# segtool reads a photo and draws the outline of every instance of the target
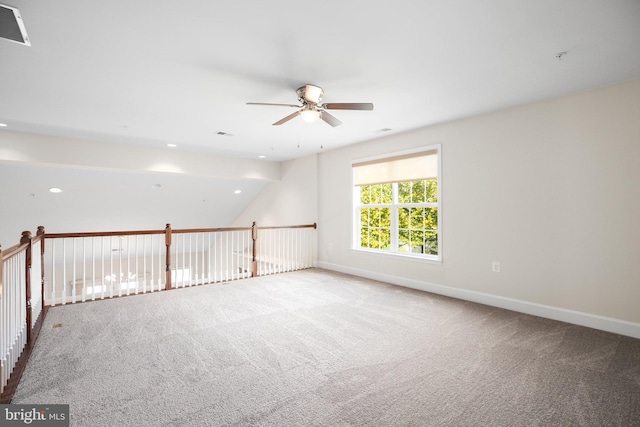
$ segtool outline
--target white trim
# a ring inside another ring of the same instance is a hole
[[[360,218],[356,208],[360,204],[355,201],[359,199],[360,195],[354,183],[354,170],[353,165],[357,163],[372,161],[394,157],[409,155],[417,153],[434,151],[437,155],[438,169],[437,177],[438,201],[435,205],[438,210],[438,226],[437,230],[438,242],[438,248],[437,259],[424,257],[423,259],[433,260],[442,263],[443,257],[443,243],[444,239],[443,234],[444,229],[442,223],[443,216],[442,211],[443,207],[442,190],[443,175],[442,170],[442,143],[430,144],[432,145],[418,147],[410,149],[351,160],[351,180],[350,184],[352,188],[352,209],[351,234],[352,238],[351,245],[351,249],[358,250],[367,249],[360,247]],[[418,258],[396,250],[388,253],[397,256],[411,258]],[[397,192],[397,183],[394,183],[394,198],[392,207],[398,207],[396,196]],[[394,236],[397,240],[397,235],[392,235],[392,247],[397,248],[397,241],[393,244]],[[397,214],[393,208],[392,217]],[[397,225],[397,216],[395,221],[391,221]],[[383,205],[386,207],[390,205]]]
[[[640,339],[640,323],[631,322],[613,318],[520,300],[469,290],[451,287],[410,279],[393,276],[341,265],[319,261],[314,264],[320,268],[384,282],[396,285],[451,297],[541,317],[605,331]]]
[[[382,256],[383,257],[393,257],[397,258],[399,257],[404,260],[414,260],[420,262],[429,262],[433,264],[442,265],[442,260],[435,255],[423,254],[419,253],[403,252],[393,252],[385,250],[370,248],[365,248],[357,247],[355,248],[351,248],[351,250],[357,253],[362,253]]]

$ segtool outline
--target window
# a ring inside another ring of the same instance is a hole
[[[440,221],[439,145],[375,158],[365,159],[353,162],[354,196],[354,248],[363,250],[441,260],[441,236],[438,225]]]

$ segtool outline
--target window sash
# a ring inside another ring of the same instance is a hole
[[[438,244],[438,255],[411,252],[411,247],[409,252],[400,251],[400,235],[402,230],[411,231],[421,231],[425,233],[435,233],[438,237],[438,242],[440,238],[439,224],[437,229],[423,229],[401,228],[399,223],[398,210],[404,208],[424,208],[437,209],[439,214],[439,204],[432,202],[406,203],[398,203],[398,183],[393,183],[392,188],[392,195],[393,199],[392,203],[361,203],[361,186],[354,187],[354,198],[359,201],[355,205],[355,210],[357,227],[356,240],[358,249],[378,251],[385,253],[390,253],[417,256],[422,256],[426,258],[438,257],[440,253],[440,245]],[[390,224],[388,228],[391,232],[390,237],[390,245],[389,249],[377,248],[371,247],[371,242],[369,238],[367,247],[362,245],[362,229],[382,228],[387,229],[387,227],[380,227],[362,224],[361,210],[370,208],[385,209],[390,209]]]

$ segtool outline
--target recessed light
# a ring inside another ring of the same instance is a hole
[[[1,123],[0,122],[0,127],[7,127],[7,124]]]
[[[239,190],[236,190],[235,189],[234,194],[239,194],[243,191]]]
[[[267,157],[264,155],[259,155],[258,158],[259,158],[263,159]]]
[[[62,189],[55,187],[51,187],[53,188],[49,188],[49,191],[52,193],[61,193],[62,191]]]
[[[376,132],[388,132],[392,130],[391,128],[383,128],[381,129],[380,129]]]
[[[166,145],[168,146],[167,147],[173,148],[177,147],[177,144],[174,144],[170,143]]]
[[[159,189],[163,186],[160,184],[154,184],[150,187],[152,187],[152,189]]]

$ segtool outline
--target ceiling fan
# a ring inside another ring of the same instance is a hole
[[[308,84],[297,89],[296,92],[301,105],[287,104],[248,102],[247,105],[283,106],[297,108],[299,110],[272,124],[275,126],[283,124],[299,115],[307,122],[313,122],[319,118],[334,127],[343,123],[325,110],[373,110],[373,103],[322,103],[323,88],[314,85]]]

